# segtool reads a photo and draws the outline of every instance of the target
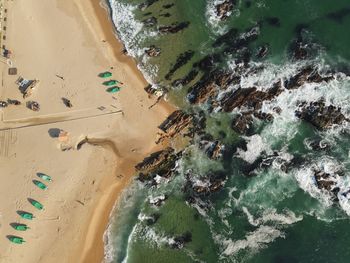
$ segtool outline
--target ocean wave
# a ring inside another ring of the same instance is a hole
[[[234,240],[230,239],[219,242],[224,246],[223,255],[226,256],[232,256],[236,254],[242,250],[247,250],[251,253],[255,253],[266,246],[273,241],[278,238],[285,238],[284,233],[280,230],[276,228],[270,226],[260,225],[255,231],[248,233],[244,239],[238,240]]]

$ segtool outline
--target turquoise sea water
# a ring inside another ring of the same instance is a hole
[[[350,262],[350,202],[341,196],[339,202],[333,202],[328,194],[315,186],[312,171],[315,167],[331,174],[337,174],[341,169],[342,177],[336,177],[337,186],[344,192],[350,188],[349,144],[350,140],[348,124],[321,132],[314,129],[311,125],[296,118],[294,112],[300,100],[314,101],[323,97],[327,103],[339,106],[346,117],[350,115],[350,79],[341,73],[334,81],[315,85],[307,84],[296,90],[285,92],[262,108],[267,112],[276,107],[282,108],[282,113],[274,116],[274,121],[267,123],[255,120],[254,136],[241,137],[231,129],[232,118],[238,112],[224,113],[209,110],[207,105],[191,106],[186,97],[188,89],[207,73],[207,68],[199,68],[196,63],[209,55],[216,55],[211,69],[232,69],[240,52],[227,52],[236,39],[253,30],[258,30],[258,37],[247,45],[251,54],[250,63],[264,67],[262,71],[242,77],[239,85],[244,88],[257,86],[263,90],[273,84],[276,79],[284,79],[296,72],[303,65],[311,63],[322,70],[349,71],[350,67],[350,4],[348,0],[261,0],[257,1],[239,0],[230,17],[222,23],[215,15],[215,4],[222,0],[159,0],[143,10],[138,7],[142,0],[110,0],[113,18],[119,35],[130,55],[135,57],[148,80],[160,88],[169,90],[169,99],[183,109],[193,112],[204,110],[206,117],[206,132],[224,143],[231,150],[241,141],[247,141],[247,149],[239,149],[219,161],[210,160],[199,148],[196,143],[187,148],[178,164],[176,176],[156,188],[150,188],[136,181],[126,190],[106,233],[106,262],[298,262]],[[228,177],[223,189],[201,200],[206,205],[186,203],[183,188],[188,170],[200,181],[202,176],[211,173],[223,173]],[[278,162],[265,169],[257,168],[254,176],[245,176],[242,171],[245,162],[252,162],[262,155],[277,152],[285,160],[295,157],[303,160],[303,164],[283,172]],[[315,52],[305,61],[295,61],[290,58],[289,47],[298,36],[301,28],[303,38]],[[189,21],[189,27],[175,34],[159,34],[156,26]],[[166,77],[180,55],[189,51],[194,53],[188,62],[177,69],[170,78]],[[180,249],[171,248],[174,237],[190,232],[192,241]],[[310,149],[308,142],[316,139],[331,145],[331,151],[315,151]],[[175,85],[175,80],[183,78],[194,68],[199,74],[187,85]],[[152,44],[161,48],[161,56],[149,59],[143,51]],[[169,196],[163,206],[155,207],[149,203],[150,198],[161,195]],[[268,45],[269,53],[263,60],[255,56],[260,45]],[[157,19],[157,25],[146,27],[142,21],[153,16]],[[217,45],[218,41],[235,28],[238,34],[226,38]],[[149,223],[151,217],[157,217],[156,224]],[[167,8],[163,6],[172,3],[173,7]]]

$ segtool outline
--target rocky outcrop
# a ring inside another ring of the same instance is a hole
[[[146,0],[146,1],[142,3],[137,7],[140,9],[144,11],[145,9],[149,7],[155,3],[159,1],[160,0]]]
[[[169,26],[159,26],[158,31],[159,29],[159,32],[164,34],[171,33],[173,34],[185,29],[186,28],[189,26],[190,22],[178,22],[174,23]]]
[[[199,148],[203,150],[210,159],[216,160],[222,157],[224,152],[225,148],[224,144],[217,140],[214,140],[211,135],[207,134],[205,134],[200,140],[199,144]]]
[[[234,0],[225,0],[225,1],[215,6],[216,12],[217,17],[221,20],[226,20],[230,15],[234,7],[236,1]]]
[[[330,194],[332,195],[333,201],[338,201],[338,197],[337,196],[340,190],[339,187],[336,187],[337,183],[336,180],[335,175],[332,175],[320,170],[315,170],[314,173],[314,177],[318,188],[322,190],[324,190]]]
[[[336,107],[332,105],[326,106],[325,101],[321,99],[317,101],[308,103],[304,102],[300,103],[299,108],[295,113],[297,117],[306,121],[310,123],[319,130],[323,130],[331,128],[334,125],[340,125],[345,122],[350,121],[342,113],[340,107]]]
[[[195,202],[196,198],[203,198],[211,194],[220,190],[224,186],[227,179],[226,174],[222,173],[209,174],[208,176],[204,176],[200,177],[196,176],[190,171],[186,175],[186,182],[184,186],[183,191],[186,195],[186,200],[191,203]]]
[[[290,90],[298,88],[306,83],[315,83],[328,82],[333,79],[334,79],[333,75],[325,76],[321,76],[318,71],[315,67],[309,65],[305,67],[298,71],[298,73],[287,80],[284,83],[285,88]]]
[[[249,135],[252,133],[253,127],[253,118],[251,113],[242,113],[235,117],[232,122],[232,126],[231,126],[234,131],[242,135]]]
[[[225,112],[230,112],[236,108],[246,107],[247,108],[256,111],[260,109],[262,105],[262,101],[271,100],[280,94],[283,90],[278,81],[272,88],[267,91],[263,91],[259,90],[255,87],[247,88],[239,88],[224,95],[222,99],[220,100],[220,104],[222,108]]]
[[[191,60],[195,53],[193,50],[189,50],[185,52],[180,54],[177,58],[177,59],[175,63],[171,68],[167,74],[166,73],[165,79],[169,80],[175,72],[176,71],[181,67],[188,63]]]
[[[172,174],[173,170],[176,166],[176,162],[181,156],[183,152],[175,153],[175,149],[169,147],[164,150],[153,153],[148,157],[146,158],[140,163],[135,166],[136,169],[139,173],[138,179],[143,182],[148,181],[152,181],[152,184],[158,184],[154,179],[157,175],[164,178],[169,178]]]
[[[157,20],[156,18],[152,16],[152,17],[146,19],[142,21],[145,26],[148,27],[152,27],[156,25],[157,24]]]
[[[223,90],[227,88],[231,84],[238,84],[240,80],[240,77],[235,75],[232,73],[218,71],[214,72],[208,76],[204,76],[200,81],[189,90],[188,97],[189,102],[193,104],[203,103],[212,98],[216,98],[219,90]]]
[[[161,49],[153,45],[152,45],[147,49],[146,48],[145,53],[150,57],[156,57],[160,55],[161,51]]]
[[[171,248],[176,249],[182,249],[186,243],[188,243],[192,241],[192,234],[189,232],[185,232],[185,233],[181,235],[174,238],[169,244]]]
[[[159,129],[163,131],[165,133],[166,137],[170,137],[170,138],[174,137],[187,128],[192,124],[193,117],[191,115],[187,114],[181,110],[175,110],[159,127]]]

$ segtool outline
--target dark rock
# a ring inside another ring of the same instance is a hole
[[[153,225],[157,222],[160,217],[160,214],[156,213],[154,213],[152,214],[144,220],[145,222],[148,226]]]
[[[242,113],[234,118],[231,126],[234,131],[240,134],[249,135],[252,133],[253,127],[253,119],[251,114],[249,113]]]
[[[163,8],[168,9],[174,6],[174,3],[170,3],[172,4],[167,4],[163,5]]]
[[[221,21],[226,20],[229,16],[233,9],[236,1],[234,0],[226,0],[220,4],[216,5],[216,14]]]
[[[163,204],[168,197],[167,195],[159,195],[161,196],[157,196],[150,199],[150,204],[154,205],[159,207],[160,206]]]
[[[144,10],[149,7],[155,3],[159,1],[160,0],[146,0],[146,1],[138,6],[139,9]]]
[[[278,27],[280,26],[280,22],[279,18],[275,17],[268,17],[266,18],[265,19],[265,20],[269,25],[273,26]]]
[[[164,33],[176,33],[182,30],[183,30],[189,26],[190,22],[182,22],[178,23],[174,23],[169,26],[161,26],[158,28],[159,32]]]
[[[332,12],[326,15],[327,18],[332,20],[340,24],[343,23],[344,19],[348,16],[350,16],[350,7],[346,7],[346,8],[341,9],[334,12]]]
[[[173,148],[169,147],[164,150],[153,153],[148,157],[146,158],[140,163],[135,166],[136,170],[140,173],[138,179],[142,182],[148,181],[152,181],[156,175],[166,178],[169,178],[173,173],[173,171],[176,165],[176,161],[182,156],[182,152],[176,153]]]
[[[188,63],[192,58],[194,56],[195,52],[191,50],[189,50],[185,52],[180,54],[177,58],[176,62],[175,63],[166,75],[165,78],[165,79],[169,80],[175,72],[177,70],[181,67]]]
[[[8,106],[8,103],[5,101],[0,101],[0,108],[4,108]]]
[[[152,16],[152,17],[146,19],[142,21],[145,26],[150,27],[155,26],[157,24],[157,20],[156,18]]]
[[[193,117],[180,110],[176,110],[158,127],[165,133],[166,133],[167,137],[174,137],[186,128],[188,128],[192,123]]]
[[[180,79],[178,79],[172,82],[172,86],[175,87],[177,87],[181,85],[184,86],[188,84],[194,80],[197,76],[199,72],[197,70],[193,69],[186,75],[186,76]]]
[[[202,103],[206,102],[209,98],[215,98],[220,90],[226,89],[231,83],[238,84],[240,81],[240,77],[228,72],[216,71],[211,74],[204,76],[198,83],[191,87],[188,94],[188,98],[189,102],[193,104]]]
[[[160,14],[160,16],[165,17],[170,17],[172,15],[169,13],[163,13],[165,14]]]
[[[182,249],[186,243],[188,243],[192,241],[192,234],[189,232],[185,232],[185,233],[181,235],[174,238],[173,240],[174,241],[169,244],[171,248],[176,249]]]
[[[332,75],[323,77],[318,73],[317,69],[312,66],[307,66],[303,68],[302,68],[298,73],[289,79],[284,82],[284,85],[286,89],[294,89],[298,88],[306,83],[312,83],[310,82],[320,83],[324,81],[327,82],[335,78]]]
[[[212,159],[216,160],[222,157],[225,149],[225,147],[220,141],[216,140],[212,140],[212,138],[207,139],[204,137],[202,137],[199,143],[199,148],[203,150],[210,159]]]
[[[340,107],[336,107],[332,105],[326,106],[324,100],[318,100],[320,101],[311,102],[307,105],[305,102],[300,104],[299,109],[295,113],[297,117],[306,121],[310,123],[318,129],[321,130],[329,129],[334,125],[339,125],[346,121],[346,122],[350,121],[342,114]]]
[[[151,45],[147,50],[146,48],[145,52],[148,56],[152,57],[156,57],[160,55],[161,51],[161,49],[153,45]]]
[[[257,55],[256,54],[257,58],[259,58],[260,59],[266,57],[267,53],[268,55],[269,50],[269,46],[266,44],[267,45],[263,45],[258,48]]]

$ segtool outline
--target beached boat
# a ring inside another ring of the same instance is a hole
[[[25,224],[11,224],[11,226],[16,230],[21,231],[25,231],[30,228]]]
[[[10,236],[9,239],[10,241],[16,244],[21,244],[25,242],[25,241],[22,237]]]
[[[103,78],[107,78],[112,76],[112,73],[110,72],[102,72],[104,73],[100,73],[99,76],[99,77]]]
[[[41,173],[37,173],[37,176],[42,179],[46,181],[51,182],[52,180],[53,179],[49,176],[45,174]]]
[[[112,86],[117,84],[117,81],[115,80],[111,80],[103,82],[103,85],[108,86]]]
[[[115,93],[119,91],[120,91],[121,88],[117,86],[114,87],[112,87],[105,90],[110,93]]]
[[[47,188],[47,186],[43,183],[39,181],[35,180],[33,180],[33,183],[41,189],[44,190],[48,189]]]
[[[24,219],[32,220],[34,217],[35,216],[31,213],[27,212],[20,212],[19,215]]]
[[[42,210],[44,207],[41,203],[35,200],[31,199],[29,199],[29,201],[33,206],[39,210]]]

